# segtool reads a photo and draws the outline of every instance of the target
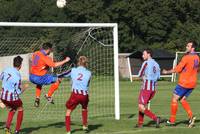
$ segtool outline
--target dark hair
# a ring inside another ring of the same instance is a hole
[[[16,67],[20,67],[22,63],[23,59],[21,56],[16,56],[18,57],[14,57],[13,62],[13,66]]]
[[[196,41],[190,40],[192,41],[188,41],[188,43],[192,43],[192,48],[197,48],[198,45]]]
[[[42,49],[47,50],[48,49],[52,49],[53,45],[51,43],[47,42],[42,44]]]
[[[151,58],[153,55],[153,53],[151,49],[150,48],[147,48],[143,50],[146,51],[149,55],[150,53]]]

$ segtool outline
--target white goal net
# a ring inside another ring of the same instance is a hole
[[[101,24],[97,23],[93,24],[67,23],[18,23],[0,22],[0,30],[3,35],[0,39],[0,72],[5,68],[12,65],[13,56],[20,55],[24,58],[22,69],[20,71],[22,76],[23,82],[28,82],[31,56],[34,51],[39,50],[43,42],[50,42],[54,44],[54,51],[51,55],[56,62],[64,59],[67,55],[71,58],[71,62],[60,67],[50,70],[50,73],[57,74],[67,70],[76,65],[77,56],[84,55],[89,58],[89,65],[88,69],[92,71],[92,78],[90,86],[89,118],[114,117],[118,120],[120,118],[119,107],[119,91],[118,56],[118,35],[117,24],[105,23]],[[71,92],[71,87],[70,80],[66,78],[62,82],[58,89],[54,95],[55,105],[48,104],[43,95],[48,92],[50,86],[43,86],[41,97],[41,104],[39,108],[34,108],[35,90],[35,85],[31,84],[28,90],[21,96],[25,112],[25,120],[35,119],[38,120],[63,120],[65,115],[65,104],[68,99]],[[81,108],[78,106],[72,115],[73,120],[81,118]],[[0,114],[0,118],[5,120],[4,114]]]

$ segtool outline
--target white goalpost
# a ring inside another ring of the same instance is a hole
[[[75,65],[75,61],[79,55],[86,55],[89,59],[89,68],[92,73],[92,79],[90,87],[89,117],[113,117],[118,121],[120,118],[119,79],[118,60],[118,25],[115,23],[43,23],[21,22],[0,22],[0,30],[5,33],[3,37],[0,37],[0,73],[5,68],[12,65],[12,58],[17,55],[21,55],[25,60],[21,72],[23,80],[27,82],[29,74],[31,56],[34,51],[39,50],[42,42],[49,41],[53,42],[55,45],[53,56],[54,60],[61,60],[65,56],[72,56],[72,63],[63,66],[59,68],[53,69],[52,73],[56,74],[66,70]],[[65,109],[65,103],[70,94],[70,81],[67,79],[61,83],[61,85],[54,95],[55,105],[47,104],[46,100],[41,95],[41,105],[38,109],[33,107],[35,92],[35,86],[32,84],[30,89],[22,95],[22,99],[24,102],[25,114],[25,118],[50,119],[56,119],[60,120],[64,117]],[[75,109],[74,117],[79,118],[80,111]],[[44,86],[43,93],[48,91],[48,86]],[[33,33],[38,33],[36,38]],[[69,36],[62,36],[62,33]]]

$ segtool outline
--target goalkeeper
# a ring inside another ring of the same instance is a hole
[[[47,72],[50,67],[54,67],[53,68],[61,66],[69,61],[70,59],[71,58],[67,57],[62,61],[58,62],[53,62],[53,60],[48,56],[52,51],[52,44],[50,43],[45,43],[42,45],[42,49],[40,51],[36,51],[33,55],[32,58],[31,73],[29,78],[32,83],[36,84],[36,97],[34,105],[35,107],[39,107],[40,101],[41,90],[43,85],[47,85],[51,84],[51,86],[48,92],[48,94],[45,94],[45,98],[46,98],[48,102],[54,104],[52,97],[53,94],[55,90],[57,90],[59,85],[61,81],[61,79],[60,79],[55,76],[48,74],[47,73]]]
[[[66,113],[65,122],[67,134],[70,134],[71,129],[70,126],[71,119],[70,118],[71,112],[75,109],[77,105],[81,104],[82,108],[82,117],[83,129],[84,131],[88,131],[87,121],[88,113],[87,109],[89,100],[88,94],[88,90],[91,77],[91,72],[88,70],[86,68],[88,64],[88,59],[84,56],[80,56],[78,60],[78,67],[74,68],[71,69],[64,73],[59,75],[58,77],[60,78],[65,77],[71,77],[72,83],[72,91],[71,95],[69,99],[66,103],[67,112]]]

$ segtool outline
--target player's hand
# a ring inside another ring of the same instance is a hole
[[[67,62],[71,61],[70,60],[70,57],[66,57],[65,60]]]
[[[0,98],[0,108],[4,109],[6,106],[5,105],[1,100]]]
[[[163,69],[162,72],[162,74],[167,74],[167,70],[165,69]]]
[[[23,84],[22,88],[22,92],[24,92],[29,86],[29,84],[25,83],[27,84]]]

